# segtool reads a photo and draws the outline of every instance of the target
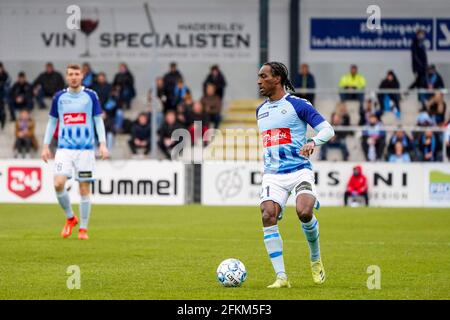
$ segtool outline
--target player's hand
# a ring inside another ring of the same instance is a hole
[[[102,160],[105,160],[109,158],[109,152],[105,144],[106,143],[100,143],[99,149]]]
[[[49,149],[48,145],[44,145],[43,148],[41,155],[42,160],[46,163],[48,162],[48,161],[51,157],[51,153]]]
[[[300,155],[305,156],[303,157],[308,157],[313,153],[315,145],[315,143],[314,141],[310,141],[304,145],[303,146],[300,151]]]

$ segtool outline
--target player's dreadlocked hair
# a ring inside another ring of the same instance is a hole
[[[281,82],[282,86],[288,90],[293,91],[295,91],[295,89],[288,77],[288,70],[286,66],[284,64],[280,62],[276,62],[272,61],[273,62],[267,62],[263,64],[269,66],[270,66],[272,71],[272,75],[275,76],[280,76],[281,78]]]

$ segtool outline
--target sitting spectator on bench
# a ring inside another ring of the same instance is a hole
[[[388,147],[387,150],[388,156],[387,161],[391,155],[395,154],[395,146],[398,141],[402,144],[403,150],[411,156],[414,150],[414,147],[412,139],[402,130],[397,130],[392,136],[389,141]]]
[[[209,127],[209,116],[204,110],[202,105],[200,101],[194,103],[192,110],[189,111],[186,116],[186,126],[190,132],[192,144],[196,144],[199,140],[203,140],[204,144],[206,144],[206,141],[202,139],[202,138]]]
[[[426,83],[425,84],[427,89],[430,91],[446,88],[445,87],[442,77],[437,71],[435,65],[429,65],[427,69],[427,71],[425,79]],[[433,91],[432,93],[423,93],[419,94],[419,100],[423,103],[421,104],[426,105],[428,100],[432,98],[434,95]]]
[[[363,131],[362,138],[362,149],[363,147],[365,157],[367,161],[373,161],[380,160],[383,154],[384,149],[385,145],[385,133],[382,122],[378,120],[375,114],[369,115],[369,122]]]
[[[214,124],[214,128],[218,128],[220,124],[221,120],[221,114],[222,102],[220,98],[216,93],[216,88],[214,84],[210,83],[206,85],[206,94],[201,98],[201,102],[204,110],[209,116],[210,121]]]
[[[109,98],[112,87],[107,81],[106,75],[104,72],[100,72],[97,77],[97,81],[93,84],[93,90],[97,93],[102,108],[104,108],[104,106],[108,98]]]
[[[20,153],[23,158],[30,158],[30,153],[32,149],[35,151],[38,149],[38,144],[34,133],[35,127],[35,122],[30,116],[28,110],[22,110],[19,114],[19,116],[16,122],[15,131],[16,141],[15,139],[14,149],[15,157],[16,159]]]
[[[219,97],[222,102],[225,92],[225,88],[227,85],[226,80],[218,65],[214,65],[210,67],[210,72],[207,76],[203,83],[203,93],[206,94],[207,89],[207,85],[210,83],[214,84],[216,89],[216,93]]]
[[[367,178],[362,174],[362,166],[358,165],[353,168],[353,173],[348,182],[346,191],[344,195],[344,202],[347,207],[350,196],[353,202],[356,197],[363,197],[365,201],[366,206],[370,205],[369,204]]]
[[[444,100],[444,96],[442,92],[436,92],[432,98],[427,101],[426,106],[428,113],[433,120],[434,123],[439,126],[443,125],[445,121],[446,108],[446,104]]]
[[[365,77],[358,73],[358,69],[356,65],[351,65],[350,69],[350,73],[343,75],[339,83],[339,88],[349,92],[341,92],[340,95],[341,102],[344,102],[348,100],[355,100],[359,101],[359,109],[361,110],[363,109],[364,95],[364,90],[366,83]]]
[[[409,154],[404,150],[403,145],[401,141],[397,141],[394,146],[394,153],[390,153],[388,161],[391,162],[401,162],[399,163],[411,162],[411,159]]]
[[[33,103],[32,88],[31,84],[27,82],[26,76],[24,72],[20,72],[18,75],[18,80],[14,84],[11,89],[10,94],[10,104],[9,102],[11,119],[15,121],[16,117],[15,115],[16,111],[24,109],[31,111],[33,108]]]
[[[122,104],[127,110],[131,108],[132,101],[136,95],[134,84],[134,78],[132,74],[129,70],[127,65],[124,63],[119,63],[119,70],[114,77],[113,86],[119,86],[119,96]]]
[[[82,70],[83,76],[82,85],[87,88],[93,89],[93,88],[95,85],[97,80],[97,76],[93,70],[88,62],[84,62],[82,66]]]
[[[426,162],[432,162],[436,161],[437,143],[436,138],[432,131],[428,130],[424,132],[420,138],[419,143],[420,160]]]
[[[321,146],[320,153],[320,160],[327,160],[327,153],[329,148],[335,149],[339,149],[342,153],[343,161],[347,161],[349,154],[345,139],[348,133],[340,131],[336,131],[336,134],[325,144]],[[344,124],[342,119],[340,115],[336,113],[333,113],[331,121],[331,126],[343,126]]]
[[[393,111],[398,119],[399,119],[401,115],[400,110],[400,103],[399,105],[400,97],[399,93],[382,92],[384,93],[378,93],[377,98],[378,96],[378,100],[380,107],[380,115],[387,111]],[[400,90],[400,84],[395,74],[392,70],[389,70],[387,74],[385,79],[383,79],[379,86],[380,90]]]
[[[131,138],[129,141],[129,145],[132,153],[135,155],[137,154],[137,149],[143,149],[146,156],[149,153],[151,148],[151,129],[150,124],[147,113],[142,112],[144,113],[140,113],[137,119],[133,124],[131,130]]]
[[[175,141],[172,139],[172,135],[175,130],[183,128],[183,126],[177,121],[176,117],[176,113],[174,110],[170,110],[165,114],[165,119],[160,128],[158,132],[159,134],[159,138],[158,145],[161,151],[163,152],[167,159],[171,159],[170,151],[181,141]]]
[[[35,97],[40,109],[46,108],[44,98],[52,98],[55,94],[57,92],[63,89],[65,85],[64,79],[61,73],[55,70],[52,63],[48,62],[45,67],[45,71],[40,74],[33,83]]]

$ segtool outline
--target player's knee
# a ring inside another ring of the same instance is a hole
[[[80,189],[79,187],[80,195],[85,197],[90,195],[90,184],[86,184],[82,183],[84,184],[80,184]]]
[[[301,222],[305,223],[309,222],[312,218],[313,214],[313,209],[314,208],[305,206],[303,207],[297,208],[297,214]]]
[[[61,181],[58,180],[54,181],[54,187],[57,193],[58,192],[62,192],[64,190],[65,186],[65,181]]]
[[[262,221],[264,226],[271,226],[276,224],[277,222],[277,218],[275,210],[271,210],[263,209],[262,212]]]

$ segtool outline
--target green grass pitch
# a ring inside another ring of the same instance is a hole
[[[264,248],[258,207],[213,207],[194,205],[178,207],[156,206],[106,206],[94,205],[89,229],[90,241],[78,241],[76,232],[68,239],[60,239],[59,234],[64,222],[64,216],[57,205],[4,205],[0,206],[0,299],[450,299],[450,214],[448,209],[321,208],[317,215],[320,225],[322,255],[328,280],[321,286],[313,285],[309,264],[309,250],[293,208],[289,208],[280,224],[281,233],[284,240],[284,254],[287,271],[292,285],[292,289],[272,290],[264,288],[274,280],[273,270]],[[215,271],[221,260],[232,257],[240,258],[248,269],[248,279],[241,288],[222,288],[216,280]],[[81,272],[81,290],[68,290],[66,268],[71,265],[79,265]],[[369,275],[366,270],[372,264],[381,268],[381,289],[369,290],[366,285]]]

